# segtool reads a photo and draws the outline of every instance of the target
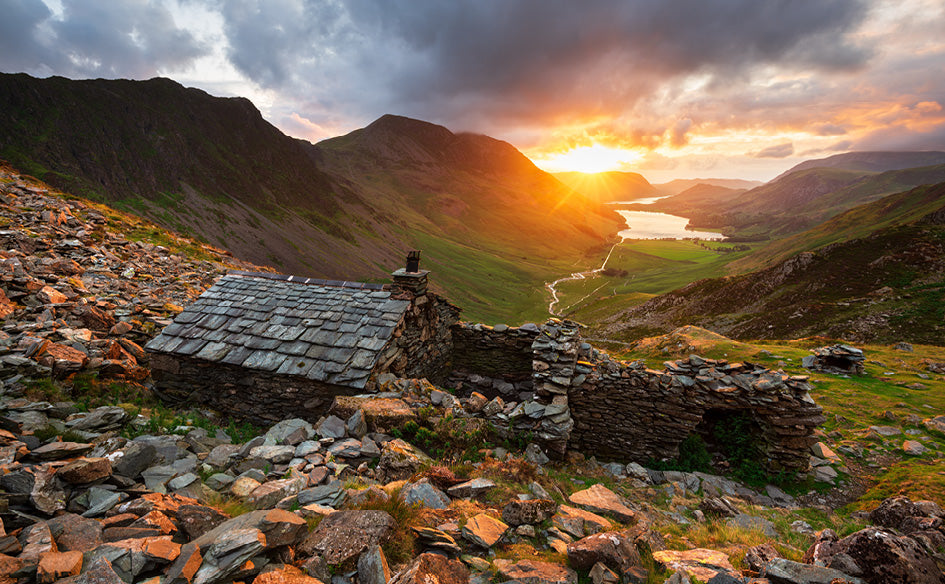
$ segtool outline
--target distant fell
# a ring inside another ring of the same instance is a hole
[[[665,183],[654,184],[653,186],[660,192],[667,195],[675,195],[699,185],[706,185],[722,187],[730,189],[751,189],[763,185],[764,181],[759,181],[736,179],[696,178],[698,179],[678,179]]]
[[[736,339],[781,339],[820,335],[852,341],[889,343],[900,341],[939,344],[945,333],[945,304],[941,303],[945,289],[945,182],[895,194],[845,212],[813,230],[787,240],[785,252],[800,250],[761,270],[734,276],[701,280],[611,315],[600,322],[597,333],[623,339],[666,333],[681,325],[693,324]],[[814,244],[813,249],[803,249],[808,241]]]
[[[864,151],[843,153],[820,159],[807,160],[786,171],[771,181],[771,183],[793,173],[813,168],[835,168],[853,171],[874,172],[880,172],[910,168],[936,165],[945,163],[945,152],[937,151]]]
[[[656,196],[662,193],[642,175],[638,173],[615,171],[597,173],[567,172],[553,173],[556,178],[576,191],[592,199],[602,202],[625,201]]]

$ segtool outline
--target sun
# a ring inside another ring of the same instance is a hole
[[[596,144],[576,147],[563,152],[551,154],[534,160],[538,166],[549,172],[563,172],[574,171],[586,173],[596,173],[621,169],[639,160],[642,156],[639,152]]]

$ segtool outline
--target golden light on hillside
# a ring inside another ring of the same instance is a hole
[[[642,154],[636,151],[596,144],[574,147],[562,152],[549,153],[541,157],[531,157],[536,165],[549,172],[563,172],[574,171],[588,173],[596,173],[623,169],[642,158]]]

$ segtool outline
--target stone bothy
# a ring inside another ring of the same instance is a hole
[[[540,326],[530,323],[515,328],[458,322],[459,309],[427,290],[428,273],[408,262],[408,268],[395,271],[393,286],[317,280],[258,273],[232,272],[218,281],[146,347],[152,354],[152,369],[158,391],[166,399],[205,404],[233,417],[266,423],[290,416],[316,420],[328,410],[335,397],[384,391],[384,374],[405,378],[425,378],[467,397],[478,391],[490,401],[475,411],[458,413],[488,418],[499,431],[531,436],[550,456],[563,456],[569,448],[610,460],[642,462],[677,457],[680,445],[692,434],[702,435],[710,445],[717,426],[738,420],[740,431],[748,433],[759,460],[770,471],[807,469],[816,426],[824,421],[820,407],[810,398],[807,376],[791,376],[749,363],[732,363],[693,356],[665,363],[662,371],[647,368],[644,363],[615,361],[583,340],[579,323],[554,318]]]
[[[441,382],[446,377],[451,350],[450,326],[457,322],[459,309],[426,290],[427,272],[411,272],[401,280],[395,272],[395,285],[319,280],[264,273],[229,272],[175,318],[173,323],[147,344],[157,391],[167,400],[205,404],[234,417],[267,424],[289,417],[308,417],[315,420],[327,410],[335,396],[362,393],[376,388],[378,376],[388,373],[398,377],[423,377]]]

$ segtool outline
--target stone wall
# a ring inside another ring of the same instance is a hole
[[[213,363],[190,358],[180,358],[165,354],[155,354],[151,356],[152,372],[157,387],[156,391],[164,402],[206,406],[235,419],[249,421],[264,428],[284,419],[299,417],[313,422],[326,413],[336,395],[350,395],[358,392],[354,389],[313,381],[303,377],[273,374],[220,363]]]
[[[536,325],[528,323],[519,327],[509,327],[505,325],[490,326],[477,323],[460,322],[451,328],[453,347],[452,371],[446,384],[461,395],[468,395],[475,390],[490,398],[501,396],[506,399],[532,399],[532,344],[539,331]]]
[[[460,309],[436,294],[428,293],[415,296],[406,292],[413,299],[403,319],[394,332],[394,340],[384,351],[375,370],[376,373],[391,373],[402,378],[426,378],[432,382],[440,384],[444,383],[452,368],[451,363],[454,353],[451,329],[458,321]]]
[[[748,363],[731,363],[692,356],[685,360],[666,362],[664,371],[649,370],[642,362],[626,363],[613,360],[581,339],[579,323],[553,318],[540,327],[531,344],[533,396],[516,403],[496,397],[477,414],[490,419],[496,427],[531,436],[552,456],[563,456],[568,448],[608,460],[641,462],[677,457],[680,443],[694,432],[711,437],[714,424],[725,424],[727,416],[744,415],[750,419],[751,441],[767,471],[805,470],[809,463],[808,449],[815,441],[813,430],[824,421],[821,409],[810,397],[807,376],[791,376]],[[466,325],[459,328],[462,340],[456,347],[475,347],[479,344],[498,353],[504,341],[494,330]],[[514,343],[516,359],[525,352],[519,343]]]
[[[712,423],[724,423],[727,416],[741,412],[751,419],[755,428],[751,439],[765,468],[770,472],[806,470],[809,463],[808,449],[815,441],[813,430],[825,420],[819,407],[809,396],[810,387],[806,376],[790,376],[748,363],[731,363],[692,356],[685,360],[666,362],[664,371],[649,370],[641,363],[627,364],[614,361],[601,355],[581,384],[573,384],[569,396],[570,411],[575,421],[568,447],[609,459],[642,462],[677,457],[680,443],[692,433],[708,434]]]

